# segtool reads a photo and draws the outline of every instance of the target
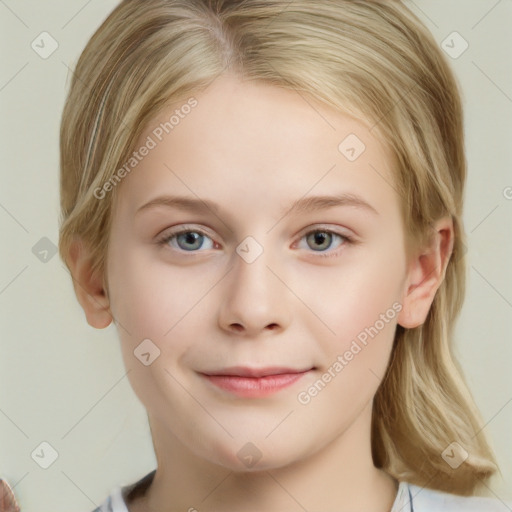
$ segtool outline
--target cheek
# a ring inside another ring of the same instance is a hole
[[[397,320],[401,308],[399,291],[403,271],[399,256],[387,259],[381,252],[379,261],[374,258],[361,258],[358,264],[350,265],[346,272],[339,272],[335,279],[331,279],[322,300],[316,303],[323,321],[335,333],[330,333],[317,319],[308,321],[308,327],[322,352],[317,375],[303,386],[297,400],[304,408],[303,414],[309,417],[320,416],[330,410],[335,424],[349,422],[374,396],[386,371],[392,349]]]
[[[111,308],[116,318],[123,359],[132,388],[140,400],[149,411],[158,411],[170,395],[175,403],[180,401],[179,387],[170,375],[175,375],[177,361],[186,353],[191,343],[190,321],[194,316],[194,307],[198,302],[203,291],[198,278],[184,280],[182,273],[168,265],[149,259],[147,255],[135,248],[127,252],[128,257],[117,260],[117,264],[113,265],[109,283],[112,289],[111,300]],[[115,251],[112,251],[112,261],[114,261]]]
[[[129,255],[112,268],[112,276],[109,280],[112,288],[111,308],[116,318],[135,339],[144,338],[159,340],[169,337],[175,326],[192,314],[194,308],[208,292],[214,281],[211,271],[205,275],[199,271],[184,271],[178,267],[170,265],[149,256],[147,251],[134,249],[129,251]],[[112,261],[116,257],[113,250]]]
[[[303,289],[309,307],[316,315],[307,314],[303,317],[307,323],[306,328],[313,334],[325,356],[322,361],[328,366],[334,362],[338,355],[346,354],[346,360],[350,360],[350,367],[364,366],[366,375],[369,367],[381,371],[385,370],[386,363],[392,346],[398,314],[401,309],[400,299],[405,273],[405,258],[402,253],[392,248],[393,244],[382,243],[379,247],[367,248],[359,248],[338,267],[315,269],[309,279],[316,283],[323,283],[322,287],[316,286],[314,292]]]

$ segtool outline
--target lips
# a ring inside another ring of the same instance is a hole
[[[231,367],[216,371],[201,374],[208,382],[228,393],[243,397],[262,397],[276,393],[300,380],[304,376],[314,368],[300,369],[281,367],[249,368],[247,367]]]
[[[276,367],[254,368],[238,366],[226,368],[218,371],[206,372],[202,372],[206,375],[213,376],[251,377],[255,378],[273,375],[294,374],[302,373],[311,369],[312,368],[301,369],[297,369],[285,367]]]

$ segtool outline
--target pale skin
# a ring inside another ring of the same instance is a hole
[[[290,91],[223,75],[196,97],[198,104],[120,184],[113,219],[105,276],[91,274],[87,248],[75,245],[69,259],[77,295],[90,325],[101,329],[115,321],[130,382],[148,413],[158,465],[155,477],[145,496],[128,504],[130,511],[216,511],[273,512],[315,510],[338,512],[389,512],[396,497],[397,481],[373,465],[370,441],[372,401],[389,361],[396,325],[411,328],[422,325],[444,275],[453,242],[453,226],[449,217],[438,220],[430,245],[419,248],[407,259],[399,196],[391,185],[393,157],[369,130],[369,125]],[[199,373],[238,365],[253,367],[280,366],[311,369],[299,381],[269,396],[253,398],[235,396],[210,384]],[[395,303],[401,309],[308,404],[299,403],[297,395],[315,384],[366,327],[372,326]],[[347,202],[314,210],[290,211],[291,204],[302,197],[355,195],[369,206]],[[191,210],[163,204],[139,208],[165,194],[214,203],[213,209]],[[348,134],[355,134],[367,147],[355,161],[349,161],[337,148]],[[146,367],[133,354],[143,339],[151,339],[161,355]],[[264,251],[250,264],[236,252],[237,245],[250,235]],[[257,448],[259,461],[250,468],[237,453],[248,443]],[[138,147],[161,121],[169,118],[176,105],[150,122],[140,138]],[[178,229],[187,229],[193,235],[169,238]],[[312,230],[324,233],[318,240]]]

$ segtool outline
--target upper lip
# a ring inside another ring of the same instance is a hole
[[[271,375],[290,374],[298,374],[312,369],[311,367],[303,369],[299,369],[286,367],[276,367],[278,366],[269,367],[255,368],[236,366],[222,369],[223,370],[202,372],[204,374],[210,376],[229,376],[250,377],[257,378]]]

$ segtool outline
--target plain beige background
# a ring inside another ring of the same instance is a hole
[[[1,37],[3,63],[0,70],[1,152],[0,224],[2,231],[2,258],[0,268],[1,354],[0,373],[0,476],[11,482],[24,512],[92,511],[116,485],[131,483],[155,468],[155,460],[144,410],[131,390],[125,374],[114,326],[100,332],[88,326],[75,298],[68,273],[54,251],[58,240],[58,136],[60,117],[72,70],[86,42],[118,1],[101,0],[0,0]],[[512,4],[509,0],[416,0],[407,2],[424,21],[442,47],[452,47],[450,60],[462,86],[465,109],[469,173],[464,220],[468,234],[468,295],[456,333],[456,349],[485,422],[482,427],[492,440],[504,475],[494,480],[489,492],[504,500],[512,499],[512,326],[512,86],[511,38]],[[59,46],[50,56],[39,54],[52,50],[50,37],[41,33],[47,31]],[[56,458],[47,469],[41,468]]]

